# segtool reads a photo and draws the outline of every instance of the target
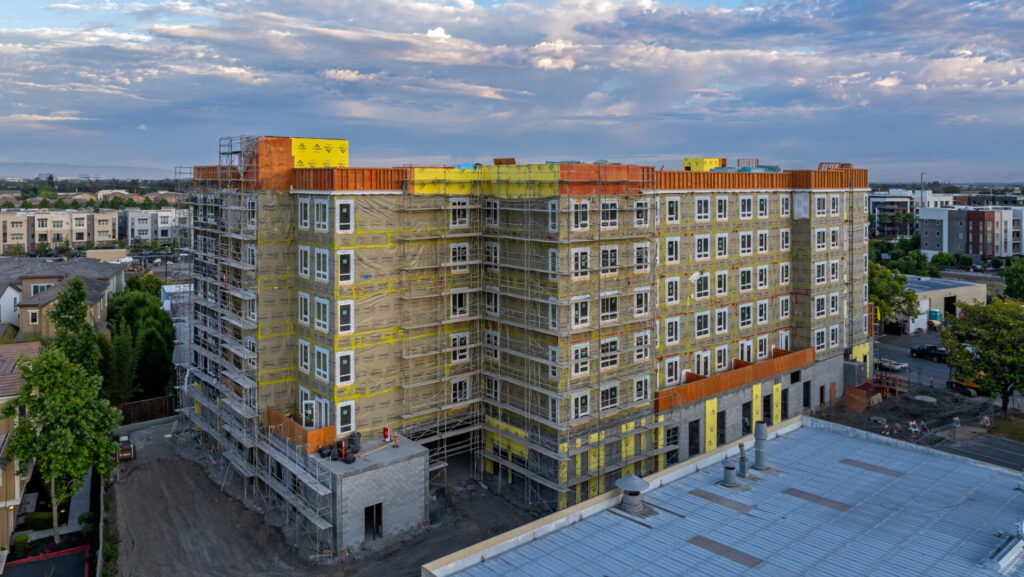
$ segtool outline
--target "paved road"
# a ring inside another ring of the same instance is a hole
[[[876,358],[884,358],[907,363],[910,368],[895,374],[907,378],[913,382],[928,385],[933,382],[935,387],[945,387],[946,382],[949,378],[950,365],[929,360],[910,357],[910,348],[926,344],[941,345],[938,331],[919,335],[910,335],[896,336],[888,335],[880,337],[876,340]]]
[[[989,435],[980,435],[968,440],[944,443],[935,447],[943,451],[968,457],[1001,466],[1019,470],[1024,469],[1024,443],[1014,441]]]

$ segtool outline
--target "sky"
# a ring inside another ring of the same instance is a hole
[[[452,164],[512,156],[521,162],[559,160],[636,162],[679,169],[685,156],[752,158],[789,168],[814,168],[819,161],[841,161],[868,168],[873,181],[940,181],[1024,181],[1024,0],[843,0],[683,2],[663,0],[57,0],[3,0],[0,15],[0,166],[0,173],[16,171],[17,163],[44,162],[174,174],[174,167],[216,163],[218,137],[242,134],[348,138],[353,166]]]

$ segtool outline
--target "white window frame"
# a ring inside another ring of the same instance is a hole
[[[813,307],[814,305],[813,313],[815,319],[827,316],[827,295],[817,295],[813,297]]]
[[[650,293],[649,289],[637,289],[634,293],[634,318],[643,318],[650,314]]]
[[[329,228],[330,217],[329,216],[329,204],[327,199],[314,199],[313,206],[313,224],[315,232],[327,232]]]
[[[618,245],[605,245],[600,247],[600,275],[603,277],[610,277],[617,276],[619,268]]]
[[[779,196],[780,202],[780,217],[789,217],[791,213],[791,196],[787,194],[784,194]]]
[[[589,392],[583,392],[585,393],[574,394],[572,397],[573,415],[573,419],[579,419],[589,415]]]
[[[330,304],[327,299],[319,297],[314,297],[313,306],[313,314],[314,328],[318,331],[327,333],[330,324],[329,319]],[[324,315],[321,317],[321,313]]]
[[[493,290],[486,290],[483,292],[484,298],[484,309],[486,314],[490,316],[500,316],[501,312],[500,295],[499,293]]]
[[[571,263],[573,280],[584,280],[589,279],[589,261],[590,249],[585,248],[573,248],[571,253],[572,259]]]
[[[680,198],[677,196],[666,197],[666,223],[671,224],[680,222]]]
[[[728,370],[729,356],[728,352],[729,350],[729,345],[721,345],[714,348],[715,358],[715,368],[716,372]]]
[[[785,286],[790,283],[791,273],[791,265],[789,261],[780,263],[779,268],[779,286]]]
[[[814,195],[815,211],[815,217],[822,217],[827,216],[828,209],[827,202],[827,195],[820,194]]]
[[[469,224],[469,198],[460,197],[458,198],[451,198],[449,202],[449,229],[455,229],[468,228]]]
[[[728,281],[729,275],[727,270],[715,271],[716,279],[716,287],[715,291],[716,296],[724,295],[728,293]]]
[[[749,195],[739,196],[739,220],[751,220],[753,217],[753,197]]]
[[[789,352],[791,344],[790,337],[790,330],[781,330],[778,334],[778,347]]]
[[[754,315],[753,310],[753,303],[745,303],[738,306],[738,324],[739,328],[747,328],[753,326]]]
[[[325,383],[327,382],[330,374],[330,357],[329,352],[326,348],[318,346],[314,346],[313,355],[313,364],[314,378]],[[324,361],[324,367],[319,366],[322,358]]]
[[[352,200],[336,200],[335,205],[335,213],[336,233],[341,234],[349,234],[354,232],[354,204]],[[343,226],[341,221],[342,209],[343,205],[347,207],[348,221],[347,226]]]
[[[834,348],[839,346],[839,325],[831,325],[829,328],[829,344],[830,348]]]
[[[757,200],[757,218],[760,219],[764,218],[768,218],[770,214],[770,197],[766,195],[758,195]]]
[[[340,436],[340,435],[351,432],[356,430],[356,420],[355,422],[356,407],[354,401],[339,401],[336,405],[336,434]],[[346,408],[349,410],[350,422],[347,426],[342,424],[342,408]]]
[[[644,361],[650,357],[650,347],[651,343],[650,336],[651,336],[650,331],[642,331],[634,334],[634,361],[637,362]]]
[[[500,201],[497,199],[490,198],[484,200],[484,225],[490,227],[497,227],[500,223]]]
[[[461,378],[453,379],[450,384],[450,399],[452,405],[469,401],[470,397],[470,384],[468,376]]]
[[[354,332],[354,300],[339,300],[337,303],[337,313],[338,317],[337,328],[338,334],[350,334]],[[343,324],[343,319],[348,318],[347,325]],[[343,309],[347,309],[347,315],[342,313]]]
[[[757,265],[757,286],[758,290],[760,290],[768,287],[770,283],[769,276],[770,276],[769,269],[769,265]]]
[[[458,364],[468,361],[470,357],[469,344],[469,332],[463,331],[463,332],[449,333],[450,353],[449,359],[451,364]]]
[[[675,356],[665,359],[664,363],[665,371],[665,384],[667,387],[677,385],[682,382],[681,368],[680,364],[681,362],[679,356]]]
[[[600,298],[600,310],[599,314],[600,322],[603,323],[614,322],[618,320],[619,316],[618,296],[606,296]],[[606,311],[606,302],[608,306]],[[611,310],[613,306],[615,310]]]
[[[297,205],[297,218],[298,222],[297,225],[299,229],[308,230],[310,227],[311,216],[310,203],[310,198],[299,198]]]
[[[680,277],[667,277],[665,280],[665,296],[666,304],[671,304],[678,303],[680,299],[679,287]]]
[[[581,343],[572,346],[571,352],[572,356],[571,377],[577,377],[589,374],[590,370],[590,359],[589,357],[590,343]]]
[[[698,222],[710,222],[711,218],[711,210],[710,206],[711,200],[711,196],[697,196],[694,200],[694,220]]]
[[[618,213],[619,213],[617,200],[607,199],[602,199],[600,202],[600,228],[606,230],[614,229],[618,228]],[[611,216],[606,219],[606,211]]]
[[[469,315],[469,293],[466,291],[451,292],[449,297],[450,307],[450,317],[455,318],[463,317]]]
[[[770,322],[770,312],[771,308],[769,300],[765,299],[757,301],[757,308],[756,323],[759,325],[763,325]]]
[[[830,260],[829,263],[829,282],[835,282],[839,281],[840,261],[838,260]]]
[[[548,232],[558,232],[559,228],[559,212],[560,208],[559,199],[548,201]]]
[[[650,375],[644,375],[634,378],[633,385],[634,394],[633,398],[634,402],[649,400],[650,396]]]
[[[349,350],[347,351],[339,351],[335,353],[335,362],[336,366],[335,375],[335,381],[337,386],[344,386],[354,383],[354,364],[355,356],[354,351]],[[343,368],[347,364],[342,360],[347,360],[348,373],[347,376],[343,374]]]
[[[450,263],[450,269],[452,273],[461,273],[468,272],[469,268],[469,244],[465,242],[449,243]]]
[[[814,251],[821,251],[826,249],[827,237],[827,230],[824,228],[816,228],[814,231],[815,236],[815,240]]]
[[[496,360],[500,360],[500,352],[501,340],[499,331],[491,330],[485,330],[484,334],[483,353],[485,358]]]
[[[634,272],[645,272],[650,270],[650,243],[646,242],[634,243]]]
[[[312,263],[310,247],[306,245],[298,245],[298,263],[297,268],[299,277],[308,278],[310,277],[311,263]]]
[[[760,254],[764,254],[769,251],[770,247],[769,231],[764,229],[757,231],[757,252]]]
[[[758,360],[767,358],[770,354],[770,350],[768,344],[768,335],[758,335],[756,340],[757,346],[757,356]]]
[[[585,298],[573,302],[572,317],[572,328],[582,328],[590,326],[590,314],[589,309],[590,305],[590,301]]]
[[[650,226],[650,202],[646,199],[639,199],[634,202],[634,226],[638,228],[644,228]]]
[[[740,292],[750,292],[753,288],[753,267],[743,267],[738,270],[738,286]],[[746,283],[744,283],[744,276],[746,276]]]
[[[311,365],[311,350],[310,341],[303,339],[298,339],[298,343],[297,352],[299,361],[298,363],[299,371],[305,374],[309,374]]]
[[[484,262],[488,269],[493,270],[491,271],[497,270],[500,264],[500,244],[497,242],[486,242],[484,245]]]
[[[710,259],[710,234],[701,234],[699,235],[695,235],[694,240],[694,256],[696,261],[704,261]]]
[[[665,325],[666,331],[666,335],[665,339],[666,345],[672,345],[680,342],[680,317],[676,316],[666,319]]]
[[[816,351],[823,351],[827,349],[827,337],[825,328],[821,328],[814,331],[814,339],[813,343]]]
[[[559,262],[559,250],[555,248],[548,249],[548,270],[549,268],[548,280],[557,282],[559,276],[558,272]]]
[[[606,370],[618,368],[619,363],[619,341],[618,337],[609,337],[600,340],[600,349],[599,366],[600,370]]]
[[[590,214],[589,203],[588,199],[572,200],[572,224],[571,229],[577,231],[588,230],[590,227],[589,218]]]
[[[719,195],[715,197],[716,207],[716,221],[727,221],[728,219],[729,197],[724,195]]]
[[[737,358],[746,362],[753,362],[753,339],[748,338],[738,341],[737,349],[738,353]]]
[[[754,251],[753,240],[753,231],[741,231],[739,234],[739,254],[742,256],[752,255]]]
[[[309,293],[299,291],[298,294],[298,302],[297,319],[299,324],[307,325],[308,326],[310,322],[311,310],[311,299]]]
[[[711,335],[711,326],[710,311],[702,311],[694,315],[694,336],[698,339],[705,338]]]
[[[697,273],[694,279],[694,297],[698,300],[705,299],[710,297],[710,273]]]
[[[730,312],[728,307],[721,307],[715,310],[715,334],[723,334],[728,332],[729,328],[729,324]]]
[[[784,252],[790,250],[790,228],[782,228],[779,232],[779,250]]]
[[[829,294],[829,314],[830,316],[839,314],[841,309],[840,300],[840,293],[834,292]]]
[[[695,351],[692,356],[694,373],[700,375],[707,376],[711,376],[711,354],[710,350]]]
[[[779,319],[789,319],[791,312],[791,301],[789,295],[779,297]]]
[[[314,280],[322,282],[328,282],[330,275],[330,261],[328,249],[318,248],[314,248],[313,255],[313,268]]]
[[[665,260],[666,264],[676,264],[680,262],[680,237],[676,236],[666,238],[666,249]]]
[[[833,194],[830,198],[830,215],[835,216],[841,215],[842,211],[842,207],[841,198],[839,194]]]
[[[729,233],[716,233],[716,258],[728,258]]]
[[[815,263],[815,285],[824,284],[827,282],[827,261],[821,261]]]
[[[829,230],[829,244],[830,248],[834,249],[839,247],[840,232],[838,227],[831,227]]]

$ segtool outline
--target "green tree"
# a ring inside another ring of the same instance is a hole
[[[75,277],[69,281],[64,289],[60,292],[52,309],[49,314],[54,325],[55,333],[53,344],[62,351],[73,362],[80,365],[91,375],[99,373],[100,351],[96,341],[93,327],[87,322],[88,310],[84,283],[80,277]]]
[[[38,208],[44,209],[48,209],[51,208],[51,204],[48,199],[43,198],[38,204]]]
[[[942,333],[942,342],[949,352],[949,364],[961,375],[971,378],[985,394],[1000,395],[1002,412],[1006,414],[1009,401],[1015,392],[1024,392],[1024,350],[1021,346],[1021,337],[1024,333],[1024,302],[996,299],[990,304],[980,303],[974,304],[958,303],[960,316],[949,316],[947,329]]]
[[[16,397],[4,406],[2,414],[5,418],[14,417],[23,405],[25,412],[17,421],[9,442],[9,454],[17,460],[19,473],[25,473],[28,464],[34,459],[42,479],[49,484],[54,542],[59,544],[58,516],[59,506],[80,490],[91,466],[95,466],[102,478],[107,478],[114,465],[117,446],[111,436],[121,420],[121,414],[99,395],[102,377],[88,373],[84,368],[69,360],[59,348],[47,347],[36,359],[21,359],[18,364],[24,379]]]
[[[931,259],[931,263],[939,267],[948,267],[955,266],[956,260],[954,256],[950,254],[942,252],[937,252]]]
[[[9,209],[14,209],[15,207],[14,203],[10,200],[5,200],[1,206],[0,204],[0,208]]]
[[[1006,283],[1005,295],[1018,300],[1024,299],[1024,260],[1018,258],[1012,265],[1006,268],[1000,273]]]
[[[33,205],[28,200],[24,200],[20,203],[19,207],[22,209],[29,209],[33,208]]]
[[[42,241],[37,244],[37,251],[41,253],[44,253],[49,251],[49,243],[45,241]]]
[[[895,320],[896,315],[913,316],[918,315],[918,301],[916,293],[912,290],[905,287],[906,278],[901,274],[874,263],[869,263],[869,299],[874,305],[882,321],[887,323]]]
[[[973,264],[973,260],[971,256],[967,255],[959,255],[955,258],[957,258],[957,265],[963,267],[971,266]]]
[[[938,277],[940,272],[938,266],[928,262],[927,258],[919,251],[910,251],[900,258],[890,262],[887,266],[904,274]]]
[[[1002,268],[1004,264],[1002,259],[997,257],[992,259],[991,260],[989,264],[992,268]]]
[[[173,386],[174,371],[172,358],[175,334],[173,323],[169,315],[162,308],[160,299],[152,294],[142,291],[130,290],[111,297],[108,312],[108,318],[114,327],[120,327],[123,318],[134,336],[136,364],[135,382],[138,390],[147,396],[160,396]]]
[[[135,378],[136,370],[135,341],[132,330],[126,319],[122,318],[119,326],[115,327],[110,338],[103,335],[99,337],[100,348],[102,353],[101,370],[103,377],[103,388],[104,396],[115,406],[132,400],[138,388]]]

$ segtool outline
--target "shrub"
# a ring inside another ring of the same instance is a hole
[[[1004,264],[1003,260],[1000,258],[993,258],[989,263],[992,268],[1002,268]]]
[[[25,524],[28,529],[33,530],[39,530],[52,529],[52,512],[48,511],[43,512],[38,512],[28,513],[25,517]]]
[[[18,534],[13,539],[11,549],[11,553],[16,557],[23,557],[27,551],[29,539],[29,534]]]

